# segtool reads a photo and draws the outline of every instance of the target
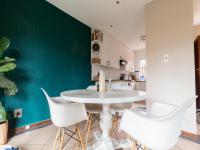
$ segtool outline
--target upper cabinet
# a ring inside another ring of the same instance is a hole
[[[125,69],[127,71],[132,71],[133,65],[133,52],[126,47],[123,43],[114,37],[114,36],[107,32],[103,31],[102,34],[103,37],[101,38],[102,40],[103,41],[99,40],[92,41],[92,50],[91,49],[92,55],[91,54],[92,59],[92,63],[106,66],[115,68],[120,69],[120,58],[126,60],[128,63]],[[99,46],[99,50],[98,52],[93,49],[94,45],[93,47],[94,44],[98,44]],[[95,61],[93,60],[98,60],[99,58],[99,61]]]

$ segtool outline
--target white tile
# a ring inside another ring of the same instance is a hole
[[[10,139],[9,138],[8,144],[15,145],[24,145],[28,143],[30,141],[37,135],[40,130],[41,129],[36,129],[38,130],[29,131],[15,136]]]
[[[181,150],[179,147],[175,146],[174,147],[169,150]]]
[[[23,150],[41,150],[43,146],[44,145],[22,145],[19,147]]]
[[[184,139],[180,138],[177,144],[176,144],[178,148],[180,148],[182,150],[200,150],[200,144],[195,143]]]
[[[10,139],[8,144],[13,144],[22,147],[22,150],[50,150],[52,149],[56,134],[57,130],[58,130],[55,126],[51,125],[46,127],[32,131],[28,132],[15,136],[11,139]],[[197,144],[190,141],[188,141],[184,139],[179,139],[179,140],[176,146],[169,150],[200,150],[200,144]],[[79,149],[81,148],[76,146],[76,142],[73,140],[71,140],[64,148],[64,150],[81,150]],[[88,145],[89,145],[95,142],[93,135],[93,131],[95,131],[99,130],[99,129],[96,122],[90,134],[90,139]],[[121,132],[122,133],[115,132],[112,137],[119,138],[128,136],[125,133]],[[83,129],[85,124],[83,123],[79,126]]]
[[[49,137],[55,136],[56,132],[57,132],[57,128],[52,125],[50,126],[48,126],[39,130],[41,131],[39,132],[27,143],[32,145],[39,144],[44,144],[42,145],[46,144],[46,142],[51,138]]]

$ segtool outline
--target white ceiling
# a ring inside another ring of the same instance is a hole
[[[77,19],[93,28],[97,28],[108,31],[125,44],[132,49],[140,49],[144,48],[144,42],[140,40],[140,36],[145,34],[144,27],[144,5],[152,0],[121,0],[119,5],[116,4],[116,0],[47,0],[51,3],[59,8]],[[114,25],[111,29],[110,25]]]
[[[125,1],[120,0],[120,2],[117,6],[116,1],[118,0],[46,0],[48,1],[60,9],[82,22],[93,28],[97,28],[99,29],[108,31],[125,44],[131,49],[136,50],[145,48],[145,43],[139,38],[145,34],[145,16],[144,12],[145,8],[145,4],[146,4],[154,0],[123,0]],[[194,25],[200,24],[200,0],[194,0]],[[114,25],[111,29],[110,25]]]

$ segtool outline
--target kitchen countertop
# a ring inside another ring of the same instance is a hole
[[[110,80],[113,82],[131,82],[131,80]],[[91,81],[97,82],[100,80],[93,80]],[[109,82],[109,80],[104,80],[107,82]]]
[[[147,81],[143,81],[138,80],[136,81],[134,82],[145,82]]]
[[[131,80],[110,80],[113,82],[131,82]],[[137,80],[134,82],[145,82],[147,81],[143,81]],[[91,80],[94,82],[98,82],[100,80]],[[104,81],[109,82],[109,80],[106,80]],[[132,81],[134,81],[133,79]]]

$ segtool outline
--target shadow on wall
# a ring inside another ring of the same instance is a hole
[[[30,76],[27,72],[27,71],[21,68],[17,64],[17,66],[16,69],[8,73],[7,75],[10,80],[15,82],[19,90],[17,94],[13,96],[20,100],[26,100],[27,98],[27,97],[24,86],[26,83],[30,82]],[[9,57],[17,59],[16,60],[16,65],[20,60],[20,50],[14,49],[10,49],[10,50],[5,52],[5,55]],[[9,121],[9,125],[10,127],[14,127],[17,121],[14,117],[14,113],[12,108],[8,108],[6,109],[7,113],[7,117]],[[4,105],[5,101],[5,100],[9,100],[7,99],[5,99],[5,94],[4,96],[3,91],[1,91],[1,98]]]
[[[8,121],[16,123],[10,128],[19,127],[49,119],[49,108],[46,100],[40,89],[41,87],[45,88],[51,96],[55,96],[59,95],[60,91],[74,89],[81,89],[86,87],[91,84],[91,67],[90,62],[91,56],[91,28],[85,25],[73,18],[54,6],[45,1],[37,0],[24,0],[16,1],[0,0],[0,18],[5,18],[3,22],[0,25],[0,35],[8,36],[11,40],[11,47],[6,56],[11,56],[16,58],[17,69],[8,74],[8,75],[11,80],[15,81],[20,91],[14,96],[4,98],[5,100],[4,105],[7,111],[10,111],[10,115],[11,119]],[[12,121],[13,115],[13,111],[17,108],[22,108],[23,113],[22,118]]]

